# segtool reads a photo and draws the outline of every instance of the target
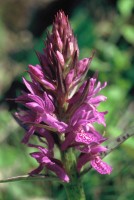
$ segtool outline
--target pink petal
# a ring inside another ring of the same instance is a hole
[[[40,79],[44,78],[44,77],[41,67],[38,65],[34,66],[30,65],[28,67],[30,71],[30,73],[31,73],[40,78]]]
[[[108,149],[106,147],[102,146],[96,146],[91,149],[91,153],[95,154],[107,151]]]
[[[74,76],[74,69],[70,70],[65,79],[65,82],[68,88],[70,86],[73,80]]]
[[[39,167],[38,167],[29,173],[29,175],[39,174],[43,169],[44,168],[43,165],[39,165]]]
[[[22,140],[22,144],[23,143],[27,144],[30,138],[34,133],[35,131],[35,127],[32,126],[28,131],[27,133],[26,131],[26,134]]]
[[[90,164],[91,162],[91,166],[101,174],[110,174],[112,170],[112,167],[107,164],[108,163],[103,162],[99,156],[96,157],[92,160],[91,160]]]
[[[96,81],[96,78],[91,78],[90,81],[89,93],[88,96],[94,95],[93,94],[93,93]]]
[[[108,98],[102,95],[98,95],[98,96],[91,98],[88,100],[88,97],[86,101],[86,102],[90,104],[95,104],[96,106],[100,104],[99,103],[106,100]]]
[[[104,119],[105,114],[109,113],[107,111],[103,112],[99,112],[96,110],[92,111],[94,112],[94,115],[96,119],[96,122],[103,125],[104,126],[106,126],[105,119],[105,117]]]
[[[44,102],[44,106],[47,112],[52,113],[54,112],[55,108],[51,99],[52,98],[48,96],[46,92],[44,92],[43,97]]]
[[[86,144],[94,143],[92,142],[98,143],[98,141],[97,136],[96,138],[93,134],[89,133],[84,133],[80,132],[82,133],[77,133],[76,138],[75,136],[75,141],[78,142]]]
[[[36,158],[34,159],[39,159],[41,155],[41,153],[39,152],[32,152],[34,153],[30,153],[31,157]]]
[[[59,120],[55,118],[57,117],[50,115],[52,114],[44,113],[44,115],[42,117],[42,121],[47,124],[53,128],[54,128],[60,132],[64,132],[67,127],[67,124],[63,123],[65,122],[59,121],[57,121]]]
[[[30,103],[26,103],[25,106],[30,109],[38,113],[39,111],[39,113],[43,113],[44,109],[40,106],[38,106],[40,105],[34,102],[28,102]]]
[[[47,89],[55,90],[55,86],[51,83],[49,82],[51,81],[49,81],[44,78],[45,79],[41,79],[41,81],[45,86]]]
[[[63,67],[65,63],[63,55],[58,51],[56,51],[56,53],[58,60]]]
[[[61,39],[58,31],[56,29],[55,35],[56,33],[56,38],[58,46],[60,51],[62,51],[63,45],[63,43]]]
[[[104,88],[106,87],[107,83],[108,82],[104,82],[102,85],[99,81],[95,89],[94,90],[94,95],[95,95],[99,92]]]
[[[31,93],[32,94],[36,93],[34,91],[34,87],[32,82],[28,81],[24,78],[22,78],[24,83],[27,88]]]
[[[54,146],[54,140],[52,134],[48,131],[42,128],[43,129],[39,129],[38,133],[39,131],[40,135],[46,138],[49,150],[52,150]]]
[[[79,75],[83,74],[87,69],[89,61],[89,58],[85,58],[81,60],[80,60],[77,65],[78,73],[77,71],[78,75]]]
[[[52,159],[54,162],[51,161],[51,162],[46,165],[47,168],[52,171],[56,173],[56,174],[61,180],[65,182],[69,182],[69,177],[66,173],[64,169],[61,164],[56,163],[56,161],[55,163],[56,159]]]
[[[36,102],[37,103],[43,108],[44,107],[44,103],[42,98],[37,95],[28,94],[27,97],[28,99],[29,97],[29,102],[31,100]],[[27,101],[28,103],[28,100]]]

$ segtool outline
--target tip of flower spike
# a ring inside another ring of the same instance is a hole
[[[61,21],[65,20],[66,22],[67,18],[63,10],[59,10],[59,12],[57,12],[55,16],[55,20],[54,23],[59,23]]]
[[[59,17],[57,18],[62,19],[63,17],[67,18],[66,17],[65,13],[62,9],[60,10],[56,13],[55,17]]]

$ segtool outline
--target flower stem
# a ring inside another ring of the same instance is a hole
[[[67,194],[68,200],[86,200],[84,191],[83,186],[81,182],[79,180],[75,179],[76,180],[73,180],[69,183],[64,185],[65,187],[66,192]]]
[[[65,184],[64,185],[65,189],[67,194],[68,200],[84,200],[86,199],[85,196],[84,190],[81,180],[79,180],[79,178],[76,168],[76,160],[75,155],[73,151],[73,149],[69,149],[63,153],[63,161],[65,165],[65,166],[70,178],[70,182]]]

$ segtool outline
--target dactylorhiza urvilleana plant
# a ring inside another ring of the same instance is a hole
[[[80,177],[84,172],[84,167],[86,163],[89,163],[90,167],[95,169],[99,174],[110,174],[113,168],[102,160],[102,157],[112,150],[103,146],[102,144],[106,139],[94,128],[94,122],[106,126],[104,118],[108,111],[100,112],[97,109],[100,103],[106,100],[107,98],[99,93],[107,84],[106,82],[102,84],[97,81],[97,77],[96,73],[92,78],[86,78],[93,56],[79,60],[79,51],[76,38],[75,38],[67,18],[64,13],[65,12],[59,11],[56,16],[53,24],[52,33],[47,35],[47,39],[45,42],[45,48],[43,49],[43,53],[37,53],[41,65],[32,66],[30,64],[27,69],[31,79],[31,82],[23,78],[23,82],[27,89],[27,92],[22,92],[22,95],[15,99],[16,102],[22,104],[25,108],[24,110],[20,110],[14,115],[20,124],[26,125],[26,133],[22,141],[25,144],[30,148],[37,150],[29,155],[37,160],[38,164],[37,168],[30,172],[28,177],[18,177],[18,179],[41,177],[40,174],[44,174],[43,178],[47,180],[53,180],[58,179],[63,183],[67,191],[68,199],[79,200],[85,199],[85,197]],[[121,143],[123,137],[128,137],[131,135],[128,134],[124,136],[120,136],[112,147],[112,149],[116,147],[117,143]],[[56,157],[55,151],[55,147],[59,148],[60,156]],[[31,139],[38,138],[38,144],[31,142]],[[45,175],[43,171],[47,168],[47,175]],[[16,179],[13,177],[12,181]]]
[[[80,152],[79,156],[76,159],[76,170],[79,172],[85,163],[90,162],[92,167],[102,174],[110,174],[112,169],[109,165],[102,161],[99,155],[101,152],[105,152],[107,149],[101,145],[105,138],[100,133],[96,131],[93,125],[94,122],[105,125],[104,115],[108,112],[99,112],[97,108],[101,101],[105,101],[106,97],[102,95],[98,95],[98,92],[106,86],[106,83],[102,84],[98,82],[96,76],[93,77],[86,80],[85,77],[90,63],[92,59],[92,57],[78,61],[79,51],[77,43],[67,19],[63,12],[59,12],[55,18],[53,26],[52,34],[48,34],[43,51],[43,54],[37,53],[41,64],[35,66],[29,65],[28,69],[31,79],[31,83],[23,78],[23,81],[28,91],[24,93],[16,99],[16,102],[23,104],[28,110],[20,110],[15,116],[23,123],[29,125],[28,130],[23,138],[22,142],[33,148],[34,146],[38,151],[30,154],[32,157],[36,159],[39,164],[39,167],[30,173],[31,175],[40,173],[45,167],[50,170],[56,173],[56,174],[62,181],[67,182],[71,181],[71,172],[67,168],[64,158],[66,152],[70,151],[69,149]],[[30,144],[30,137],[39,137],[41,145]],[[61,159],[56,159],[54,153],[54,148],[55,144],[58,147],[61,153]],[[34,134],[36,131],[37,135]]]

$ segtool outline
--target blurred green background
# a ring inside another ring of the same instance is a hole
[[[26,76],[27,65],[39,63],[35,54],[35,50],[41,51],[43,47],[43,41],[45,38],[45,32],[49,27],[52,22],[53,17],[59,9],[63,9],[68,15],[75,34],[78,40],[80,51],[80,58],[89,57],[94,49],[96,52],[95,57],[91,65],[90,77],[96,69],[99,73],[99,80],[108,82],[108,86],[104,89],[103,93],[108,97],[108,100],[100,106],[100,110],[108,110],[109,112],[106,117],[107,127],[105,128],[99,126],[98,128],[102,133],[105,132],[106,136],[110,138],[116,137],[125,130],[134,125],[134,59],[133,55],[134,49],[134,4],[133,0],[76,0],[72,1],[68,0],[6,0],[0,2],[0,179],[19,175],[26,174],[37,166],[33,159],[29,155],[29,149],[20,142],[23,136],[24,132],[18,125],[13,118],[11,114],[16,108],[16,104],[10,101],[6,101],[7,98],[12,98],[19,94],[23,88],[21,76]],[[115,151],[105,158],[113,167],[113,171],[111,175],[103,176],[92,170],[83,177],[83,181],[87,199],[94,200],[134,200],[134,194],[134,139],[130,138]],[[55,183],[37,181],[39,182],[21,182],[0,184],[0,200],[38,200],[49,199],[66,200],[66,195],[62,185]]]

